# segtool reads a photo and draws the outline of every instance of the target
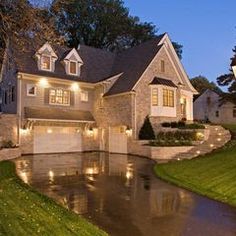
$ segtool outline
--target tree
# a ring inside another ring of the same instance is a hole
[[[110,51],[120,51],[132,47],[155,37],[157,30],[156,26],[148,22],[141,22],[139,18],[130,15],[128,9],[124,6],[124,2],[120,0],[54,0],[51,7],[51,12],[54,16],[56,27],[61,35],[65,35],[69,47],[76,47],[81,44],[109,50]],[[177,53],[181,58],[182,46],[176,43],[174,43]]]
[[[228,92],[231,93],[236,93],[236,79],[233,73],[232,69],[229,69],[229,73],[227,74],[222,75],[217,78],[217,83],[221,86],[227,86],[228,88]],[[232,61],[235,57],[236,59],[236,46],[235,46],[232,51],[233,51],[234,55],[231,59]]]
[[[34,43],[36,45],[41,42],[45,41],[54,41],[59,39],[55,36],[56,32],[54,29],[54,23],[51,19],[48,13],[47,9],[40,8],[32,6],[27,0],[0,0],[0,44],[1,50],[0,61],[1,63],[3,52],[9,39],[15,47],[18,47],[22,50],[26,50],[28,44]]]
[[[155,135],[152,125],[148,116],[147,116],[144,121],[144,123],[140,130],[139,135],[139,139],[142,140],[151,140],[155,139]]]
[[[211,82],[205,77],[201,75],[197,76],[191,79],[190,81],[194,88],[201,94],[206,90],[209,89],[213,90],[219,93],[222,93],[221,89],[213,82]]]

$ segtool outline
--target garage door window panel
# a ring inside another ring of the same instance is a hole
[[[69,106],[70,104],[70,91],[61,89],[50,89],[49,92],[49,103],[52,105],[60,105]]]

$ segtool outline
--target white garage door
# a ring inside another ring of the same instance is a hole
[[[77,131],[75,127],[59,127],[39,126],[35,126],[34,129],[34,153],[54,153],[73,152],[77,152],[82,151],[82,144],[81,133]]]
[[[127,135],[126,135],[124,127],[110,127],[109,130],[109,152],[116,153],[122,153],[127,154]]]

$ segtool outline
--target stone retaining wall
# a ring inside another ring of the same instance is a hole
[[[0,161],[7,160],[15,159],[16,158],[21,156],[21,152],[19,148],[11,148],[7,149],[1,149],[0,152]]]

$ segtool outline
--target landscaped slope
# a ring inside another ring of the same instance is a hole
[[[200,194],[205,195],[211,198],[225,202],[231,205],[236,206],[236,141],[231,141],[223,148],[210,154],[197,158],[190,160],[186,160],[178,162],[169,163],[165,164],[159,164],[155,166],[155,171],[158,176],[163,179],[185,188],[189,189]]]
[[[22,182],[15,174],[15,165],[11,162],[5,161],[0,163],[0,235],[15,235],[19,236],[26,235],[51,235],[64,236],[69,235],[92,236],[101,236],[108,235],[79,216],[65,209],[57,204],[52,200],[36,192]]]

